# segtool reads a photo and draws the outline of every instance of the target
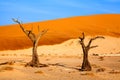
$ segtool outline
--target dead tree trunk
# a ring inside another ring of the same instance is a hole
[[[38,34],[39,35],[35,35],[32,31],[33,30],[25,30],[22,24],[21,25],[21,21],[20,23],[17,19],[13,19],[14,22],[18,23],[23,32],[27,35],[32,42],[33,44],[32,57],[32,58],[31,62],[27,63],[26,66],[39,67],[46,66],[44,63],[43,65],[39,63],[39,60],[37,52],[37,47],[39,40],[41,37],[42,36],[49,30],[43,30],[41,33],[40,30]],[[38,29],[39,31],[39,26],[38,25]]]
[[[33,47],[32,51],[33,55],[32,53],[32,58],[31,62],[27,63],[26,67],[27,65],[32,66],[39,67],[40,65],[38,56],[37,51],[37,47],[36,42],[37,41],[33,42]]]
[[[88,59],[88,53],[91,48],[99,47],[97,45],[95,46],[91,46],[92,41],[98,38],[103,38],[104,40],[104,37],[100,36],[94,37],[96,38],[91,38],[90,41],[89,41],[87,46],[86,47],[84,41],[85,37],[84,33],[82,33],[82,37],[79,37],[81,46],[82,46],[83,54],[83,61],[81,69],[83,71],[91,71],[92,69],[92,68]]]

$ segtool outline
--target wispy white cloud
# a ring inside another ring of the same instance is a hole
[[[53,15],[53,13],[49,11],[45,10],[41,9],[43,8],[40,9],[39,7],[37,8],[33,6],[26,5],[17,3],[7,2],[2,2],[4,3],[0,3],[0,5],[4,6],[4,9],[1,10],[8,11],[10,11],[13,12],[11,11],[16,12],[23,12],[24,14],[24,12],[28,13],[32,13],[41,14]]]

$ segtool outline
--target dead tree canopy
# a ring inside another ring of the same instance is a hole
[[[32,42],[33,44],[32,57],[32,58],[31,62],[27,63],[26,67],[27,66],[38,67],[43,65],[39,63],[39,60],[37,52],[37,47],[39,40],[48,30],[49,29],[41,31],[39,29],[39,25],[38,28],[38,32],[39,30],[38,35],[34,35],[36,34],[31,31],[33,30],[26,30],[23,26],[21,22],[16,19],[11,19],[15,22],[18,23],[23,32],[25,33]]]
[[[90,39],[90,40],[86,46],[84,42],[85,38],[84,32],[83,34],[82,32],[82,37],[79,37],[81,46],[82,46],[83,54],[83,61],[81,69],[83,71],[91,71],[92,69],[90,63],[88,59],[88,52],[90,49],[98,47],[98,45],[92,46],[91,45],[93,41],[99,38],[105,39],[104,38],[103,36],[98,36]]]

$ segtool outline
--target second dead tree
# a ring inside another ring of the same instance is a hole
[[[104,37],[100,36],[95,37],[90,39],[90,40],[87,45],[87,47],[84,42],[85,37],[84,33],[82,33],[82,37],[79,37],[81,46],[82,46],[83,54],[83,59],[82,66],[80,70],[83,71],[91,71],[92,69],[92,68],[88,59],[88,53],[90,49],[98,47],[97,45],[95,46],[91,46],[92,41],[97,39],[100,38],[104,39]]]

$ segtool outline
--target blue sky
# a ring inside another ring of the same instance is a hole
[[[6,25],[15,23],[10,19],[13,18],[17,18],[25,23],[28,22],[32,22],[48,20],[62,18],[76,16],[88,15],[97,14],[120,14],[120,0],[0,0],[0,25]]]

